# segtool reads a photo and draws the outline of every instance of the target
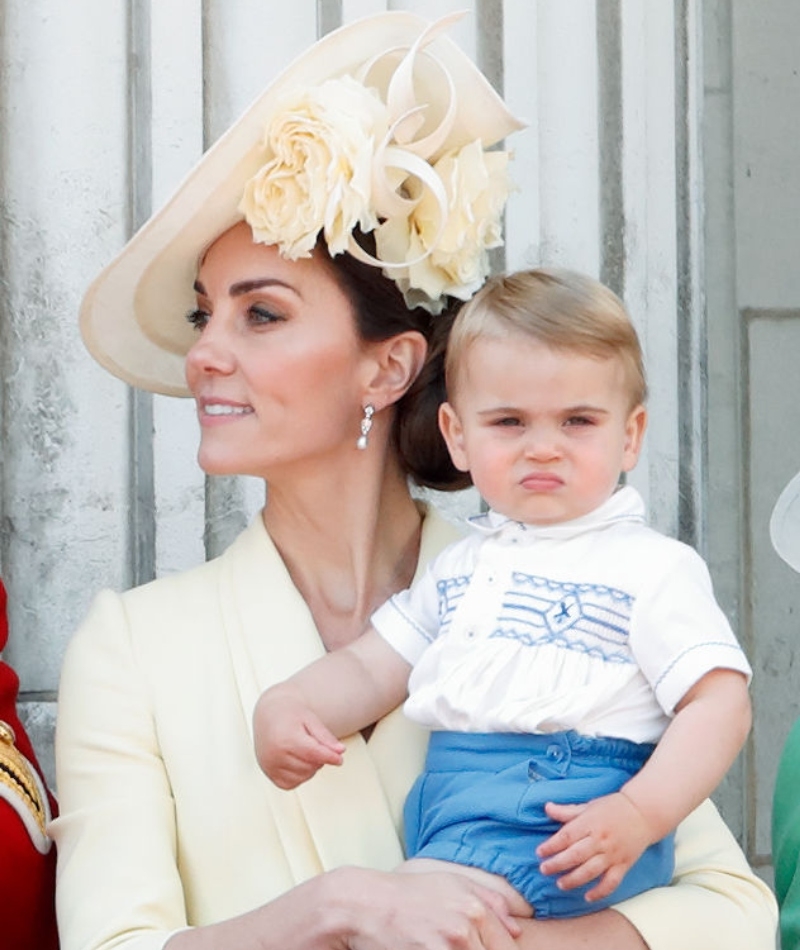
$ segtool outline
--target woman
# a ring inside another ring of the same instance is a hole
[[[47,790],[32,746],[17,712],[19,681],[17,674],[7,663],[0,661],[0,918],[0,945],[7,950],[55,950],[58,946],[55,912],[55,852],[45,830],[57,805]],[[0,652],[8,641],[7,598],[5,587],[0,579]]]
[[[441,395],[441,355],[452,313],[484,280],[507,192],[506,153],[484,151],[519,126],[469,60],[434,27],[409,14],[385,14],[348,26],[319,42],[283,73],[208,154],[176,194],[97,279],[84,301],[81,325],[91,352],[112,372],[147,389],[195,396],[201,427],[200,463],[208,473],[259,475],[270,485],[265,510],[222,557],[193,571],[118,596],[103,592],[68,650],[61,686],[57,752],[62,817],[52,826],[59,850],[59,918],[65,950],[224,947],[479,948],[614,948],[768,948],[775,928],[772,903],[709,804],[689,818],[679,833],[677,885],[574,922],[526,920],[512,893],[489,892],[458,874],[392,874],[402,857],[398,834],[399,809],[424,756],[424,738],[396,711],[350,743],[345,763],[291,794],[279,791],[261,776],[252,749],[250,717],[259,692],[317,656],[357,638],[375,606],[402,587],[454,536],[454,529],[408,494],[408,478],[441,488],[461,487],[434,426]]]

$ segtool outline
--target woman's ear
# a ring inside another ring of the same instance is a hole
[[[469,461],[465,445],[463,427],[455,409],[448,401],[440,404],[438,417],[440,430],[445,441],[454,466],[460,471],[465,472],[469,471]]]
[[[372,375],[367,381],[364,391],[364,402],[373,404],[378,410],[394,404],[407,392],[422,369],[428,350],[428,345],[424,336],[416,331],[407,331],[380,342],[370,344],[373,349]]]

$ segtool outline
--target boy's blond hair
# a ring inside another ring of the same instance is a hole
[[[452,393],[457,383],[459,368],[470,345],[479,338],[502,338],[511,333],[522,333],[551,348],[601,359],[618,359],[625,373],[625,384],[629,391],[631,408],[644,403],[647,395],[642,353],[638,336],[622,301],[608,287],[587,276],[567,269],[529,269],[491,278],[458,313],[449,336],[445,362],[445,370],[448,392]]]

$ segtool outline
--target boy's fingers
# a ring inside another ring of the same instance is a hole
[[[578,868],[597,855],[596,851],[592,846],[591,839],[583,838],[558,852],[540,863],[540,871],[544,874],[550,875],[564,873]]]
[[[611,868],[602,876],[598,885],[589,890],[586,894],[586,899],[591,902],[607,897],[614,892],[621,882],[624,875],[624,870],[617,865]]]
[[[341,756],[345,749],[345,745],[326,727],[322,721],[315,717],[309,717],[305,723],[305,728],[308,734],[313,738],[321,745],[336,752]]]
[[[576,834],[574,830],[568,826],[565,826],[537,847],[536,852],[540,858],[546,858],[559,854],[567,849],[581,839],[580,835]]]
[[[588,808],[588,803],[570,804],[547,802],[545,805],[545,810],[548,816],[554,820],[564,823],[569,822],[584,812]]]
[[[342,765],[344,746],[336,740],[338,748],[331,747],[306,730],[299,739],[293,752],[293,759],[303,768],[310,768],[307,778],[312,776],[319,768],[325,765]]]
[[[601,854],[595,854],[586,861],[576,866],[567,873],[558,878],[557,884],[560,889],[568,890],[585,885],[598,878],[607,871],[607,862],[605,856]]]
[[[559,804],[548,802],[545,806],[546,812],[551,819],[564,823],[562,827],[536,849],[537,855],[542,858],[550,857],[563,851],[584,837],[586,833],[579,822],[577,826],[573,823],[586,809],[586,804]]]

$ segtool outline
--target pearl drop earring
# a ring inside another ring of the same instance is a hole
[[[360,450],[366,450],[368,443],[368,435],[372,426],[372,420],[375,410],[371,404],[367,404],[363,411],[364,415],[360,423],[360,434],[357,440],[356,447]]]

